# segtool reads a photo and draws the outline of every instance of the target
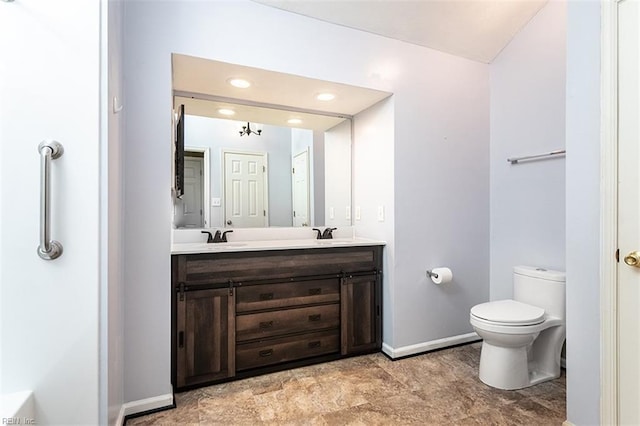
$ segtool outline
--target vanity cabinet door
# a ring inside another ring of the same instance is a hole
[[[341,281],[341,354],[346,355],[369,352],[381,348],[381,289],[379,275],[372,275],[344,277]]]
[[[183,292],[177,296],[177,322],[176,355],[177,359],[176,380],[178,388],[235,376],[235,289],[224,288],[190,291]]]

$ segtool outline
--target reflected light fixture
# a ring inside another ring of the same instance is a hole
[[[298,118],[292,118],[287,121],[288,125],[289,124],[297,125],[302,123],[302,120]]]
[[[251,82],[247,80],[240,78],[232,78],[228,80],[229,84],[237,88],[241,88],[242,89],[247,88],[251,86]]]
[[[235,115],[235,111],[231,109],[225,108],[220,108],[222,109],[218,109],[218,113],[224,115],[228,116]]]
[[[254,134],[261,135],[262,130],[260,129],[255,130],[255,131],[250,128],[250,124],[248,121],[246,126],[242,126],[242,130],[239,131],[240,136],[244,136],[245,135],[250,136],[248,135]]]
[[[332,93],[328,92],[324,92],[316,95],[316,99],[320,101],[330,101],[334,99],[335,99],[335,95]]]

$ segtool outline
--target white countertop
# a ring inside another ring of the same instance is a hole
[[[171,254],[188,254],[209,253],[232,252],[275,250],[306,249],[313,248],[318,249],[340,247],[371,246],[380,245],[385,245],[385,242],[363,238],[335,238],[333,239],[294,239],[272,240],[242,241],[222,243],[214,243],[192,242],[176,243],[172,244]]]

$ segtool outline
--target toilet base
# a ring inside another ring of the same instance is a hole
[[[560,374],[555,374],[539,371],[533,366],[528,364],[527,347],[505,347],[492,345],[485,340],[482,346],[479,370],[479,377],[482,382],[492,387],[505,390],[514,390],[529,387],[539,383],[557,378]]]
[[[485,340],[482,345],[479,372],[479,377],[482,382],[492,387],[500,389],[509,390],[519,389],[530,386],[526,346],[518,347],[500,347],[492,345]]]

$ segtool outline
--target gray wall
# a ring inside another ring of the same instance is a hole
[[[454,57],[428,52],[404,78],[422,96],[419,105],[411,105],[398,90],[395,97],[394,191],[395,195],[395,273],[393,285],[394,321],[394,347],[401,347],[473,332],[468,319],[470,307],[488,300],[489,295],[489,83],[488,66]],[[454,278],[450,284],[436,286],[426,276],[425,270],[441,266],[451,267]]]
[[[122,138],[123,139],[123,113],[113,113],[113,109],[107,109],[108,141],[107,153],[101,157],[107,161],[101,165],[102,172],[107,174],[101,178],[106,182],[107,201],[103,204],[108,206],[108,215],[103,220],[103,227],[107,226],[107,248],[101,252],[107,259],[107,278],[102,280],[106,285],[106,294],[103,286],[101,298],[101,377],[107,378],[100,383],[102,396],[106,391],[107,399],[107,407],[101,407],[100,423],[114,424],[120,412],[120,408],[124,402],[124,353],[123,349],[124,335],[124,274],[123,265],[124,231],[123,154]],[[123,41],[122,37],[123,15],[123,3],[116,0],[108,0],[108,99],[103,101],[109,105],[115,95],[122,102],[123,81],[122,72],[122,63]]]
[[[247,1],[220,2],[144,1],[125,1],[125,54],[124,58],[126,131],[125,138],[125,342],[125,401],[131,401],[170,393],[170,275],[171,167],[171,52],[180,53],[393,92],[395,98],[382,109],[385,127],[381,133],[361,128],[354,133],[370,134],[372,140],[382,140],[382,148],[358,140],[361,161],[354,160],[354,176],[371,176],[372,180],[361,180],[357,195],[367,227],[364,235],[387,239],[385,281],[385,309],[391,304],[393,313],[384,312],[384,343],[393,347],[411,345],[469,332],[468,311],[473,304],[489,299],[489,275],[489,81],[488,66],[437,51],[314,20]],[[425,279],[425,269],[440,265],[452,266],[456,280],[448,287],[436,287]],[[385,205],[385,222],[375,220],[376,205]],[[465,262],[460,254],[472,252],[474,257]]]
[[[600,20],[601,6],[599,2],[567,2],[567,35],[566,144],[568,153],[566,165],[567,200],[566,204],[567,337],[567,419],[576,425],[591,425],[600,423],[600,314],[600,298],[599,294],[600,276],[600,177]]]
[[[393,350],[395,314],[394,293],[397,289],[394,285],[395,268],[394,207],[394,100],[391,96],[355,116],[353,122],[354,141],[353,146],[353,167],[355,171],[353,179],[353,207],[360,210],[360,219],[353,215],[356,235],[382,240],[386,242],[383,260],[383,343]],[[384,223],[377,220],[377,208],[381,205],[386,207]]]
[[[324,213],[325,205],[325,173],[324,132],[318,131],[313,131],[313,151],[312,155],[314,176],[313,174],[314,187],[313,194],[314,194],[313,207],[313,222],[316,226],[325,225],[325,219]]]
[[[345,120],[326,131],[324,135],[325,168],[325,225],[331,227],[350,226],[352,222],[346,210],[351,207],[352,199],[351,187],[352,173],[352,126],[351,120]]]
[[[565,161],[563,157],[511,165],[506,158],[542,153],[565,148],[566,3],[552,0],[516,36],[490,65],[491,102],[491,281],[491,300],[512,298],[512,266],[523,264],[565,271]]]

